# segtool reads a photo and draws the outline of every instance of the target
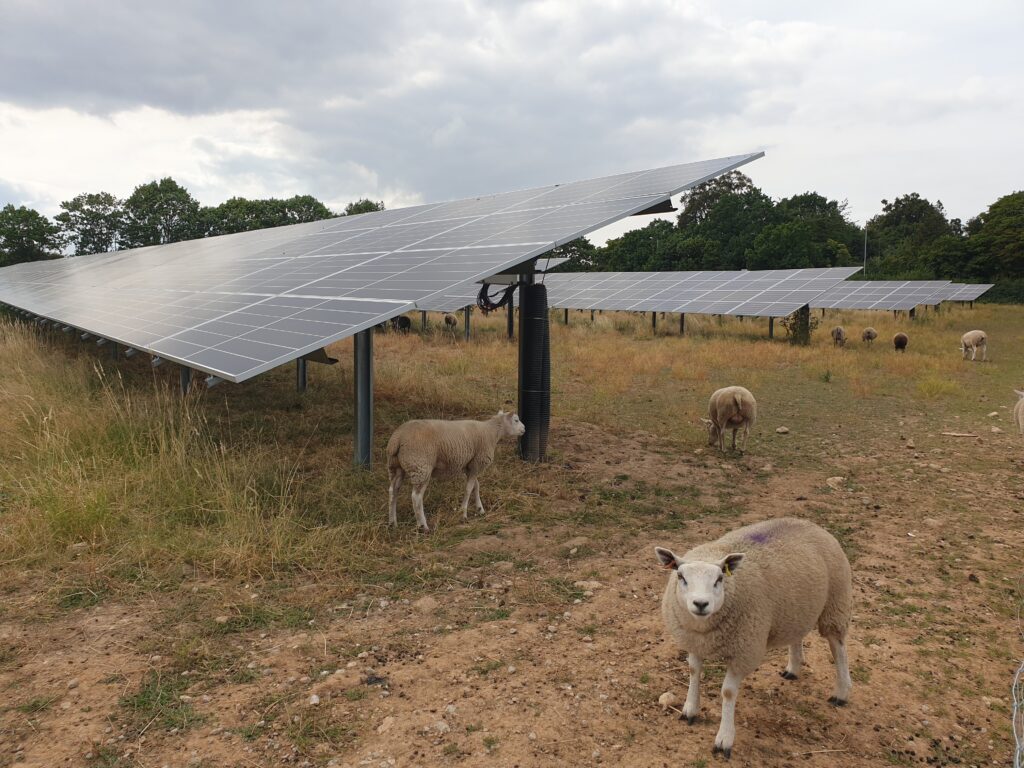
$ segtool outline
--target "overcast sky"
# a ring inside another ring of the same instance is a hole
[[[859,222],[879,212],[881,200],[914,191],[944,203],[950,216],[970,218],[1003,195],[1024,187],[1024,4],[1020,0],[957,2],[684,1],[490,2],[189,2],[0,0],[0,204],[27,205],[53,216],[60,202],[83,192],[108,191],[125,198],[140,183],[171,175],[206,205],[234,196],[279,197],[311,193],[336,209],[361,196],[383,201],[391,208],[760,150],[767,156],[743,169],[773,198],[812,190],[849,203],[849,215]]]

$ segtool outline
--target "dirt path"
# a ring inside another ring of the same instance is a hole
[[[829,435],[812,448],[826,456],[820,470],[774,467],[762,457],[688,453],[649,434],[608,435],[588,425],[555,425],[564,479],[549,492],[555,503],[579,508],[581,523],[510,525],[431,557],[451,565],[450,578],[427,594],[368,590],[327,606],[297,628],[236,628],[202,596],[230,589],[257,602],[267,585],[226,585],[187,579],[177,588],[129,603],[113,600],[52,615],[37,609],[31,594],[9,596],[0,633],[0,681],[6,700],[0,720],[0,765],[185,766],[421,766],[711,765],[722,669],[705,672],[702,719],[691,728],[656,704],[664,690],[684,694],[689,671],[663,636],[658,608],[664,578],[651,557],[655,543],[682,548],[759,518],[795,513],[824,523],[842,540],[854,564],[857,611],[849,648],[855,685],[851,706],[838,710],[826,705],[833,674],[826,643],[814,635],[806,645],[807,671],[794,683],[779,678],[785,652],[775,650],[740,690],[734,766],[1010,765],[1009,684],[1021,646],[1013,635],[1023,507],[1016,442],[994,437],[980,441],[923,434],[914,438]],[[656,509],[639,525],[588,524],[585,512],[597,496],[603,507],[634,503]],[[976,452],[999,456],[996,469],[970,470]]]

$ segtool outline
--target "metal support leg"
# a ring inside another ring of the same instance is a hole
[[[111,359],[115,361],[119,359],[119,344],[116,342],[111,342]]]
[[[657,313],[652,311],[651,316],[651,321],[652,333],[656,332],[657,326]]]
[[[774,339],[774,317],[769,317],[768,334],[769,339]]]
[[[679,331],[680,335],[685,335],[685,313],[680,313],[679,324]]]
[[[510,340],[515,339],[514,320],[514,312],[515,314],[514,300],[510,300],[507,306],[507,335]]]
[[[191,376],[192,372],[190,368],[186,366],[179,366],[179,378],[180,392],[182,396],[187,396],[191,382]]]
[[[911,307],[909,311],[908,315],[911,320],[915,319],[916,313],[916,307]]]
[[[569,324],[569,312],[568,308],[564,308],[564,324],[567,325]]]
[[[535,285],[533,273],[523,273],[519,279],[520,305],[519,361],[519,414],[526,428],[526,433],[520,440],[520,456],[527,461],[541,461],[545,459],[550,417],[550,370],[549,313],[545,286]]]
[[[421,331],[424,332],[427,330],[428,323],[427,320],[427,311],[423,310],[421,312]]]
[[[471,308],[468,306],[464,308],[464,337],[467,342],[470,340],[470,326]]]
[[[590,317],[592,324],[595,320],[595,310],[591,308],[590,313]]]
[[[296,388],[297,392],[302,393],[306,391],[307,387],[307,361],[302,358],[296,359]]]
[[[354,465],[369,468],[372,457],[373,413],[373,337],[372,330],[363,330],[354,336],[354,386],[355,404]]]

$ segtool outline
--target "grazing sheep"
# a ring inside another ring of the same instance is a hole
[[[909,341],[908,336],[902,332],[897,332],[893,338],[894,350],[897,352],[905,352]]]
[[[1013,414],[1013,418],[1018,427],[1021,434],[1024,435],[1024,391],[1018,390],[1014,390],[1018,396],[1018,400],[1014,407]]]
[[[392,330],[407,334],[411,329],[411,319],[403,315],[401,315],[390,319]]]
[[[831,331],[831,336],[835,346],[844,347],[846,340],[846,334],[845,329],[841,326],[836,326]]]
[[[458,323],[457,319],[451,314],[446,313],[444,317],[444,322],[446,329],[455,332],[457,327]]]
[[[877,331],[872,327],[866,327],[862,332],[862,341],[868,343],[872,343],[878,336]]]
[[[961,344],[962,359],[966,359],[969,350],[971,354],[971,361],[975,361],[977,351],[981,351],[983,355],[983,361],[987,361],[987,336],[985,332],[980,330],[972,330],[962,335]]]
[[[847,660],[845,640],[851,615],[852,589],[850,564],[837,540],[825,530],[811,522],[795,518],[781,518],[761,522],[732,531],[716,541],[695,547],[680,558],[667,548],[655,548],[662,566],[672,571],[662,599],[662,613],[669,636],[687,652],[691,671],[688,692],[681,716],[692,724],[700,713],[700,673],[706,659],[722,659],[727,669],[722,688],[722,715],[713,750],[729,758],[735,739],[734,713],[740,682],[758,667],[767,649],[789,646],[789,661],[781,677],[795,679],[802,664],[802,640],[814,627],[829,642],[836,668],[836,685],[829,702],[840,707],[848,701],[852,686]]]
[[[483,515],[485,511],[481,501],[478,475],[492,463],[497,442],[503,437],[517,437],[525,434],[525,427],[516,413],[500,410],[495,416],[483,421],[412,420],[404,423],[395,430],[387,446],[387,455],[389,478],[389,521],[394,526],[397,522],[397,495],[404,477],[408,476],[412,486],[412,499],[414,511],[421,529],[429,531],[423,503],[423,496],[433,474],[465,474],[467,481],[466,491],[462,505],[463,518],[468,520],[468,504],[471,493],[475,492],[475,501],[478,512]]]
[[[709,418],[701,418],[708,430],[708,446],[718,443],[720,451],[725,452],[725,430],[732,428],[732,450],[736,450],[736,433],[742,427],[744,431],[741,451],[745,451],[750,430],[756,421],[757,413],[757,405],[754,396],[745,388],[738,386],[731,386],[714,391],[710,399],[709,406]]]

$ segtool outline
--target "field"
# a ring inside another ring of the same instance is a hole
[[[459,480],[434,481],[426,497],[434,534],[418,536],[404,488],[397,530],[388,529],[384,445],[395,426],[412,417],[484,417],[516,397],[516,348],[503,337],[504,315],[475,320],[470,344],[442,333],[376,336],[375,464],[369,471],[352,468],[352,344],[335,345],[336,367],[310,366],[310,391],[296,395],[291,367],[180,399],[175,372],[136,357],[113,366],[97,347],[0,321],[0,766],[659,766],[712,766],[722,668],[705,669],[702,719],[690,727],[657,705],[663,691],[685,695],[688,668],[663,635],[658,603],[666,579],[653,557],[655,543],[682,550],[747,522],[793,513],[822,523],[841,540],[854,567],[856,610],[849,645],[855,693],[846,709],[829,707],[833,671],[825,641],[813,635],[805,645],[807,667],[797,682],[779,678],[786,652],[774,650],[739,692],[734,766],[1011,765],[1010,682],[1023,649],[1020,628],[1024,440],[1012,424],[1013,388],[1024,384],[1024,310],[981,304],[924,312],[914,321],[881,313],[830,313],[806,349],[767,339],[767,322],[689,317],[685,338],[670,317],[653,334],[645,317],[572,313],[570,326],[552,320],[553,421],[547,463],[527,466],[506,442],[481,484],[487,515],[461,522]],[[701,422],[711,390],[740,383],[755,392],[761,414],[745,455],[708,449]],[[961,362],[958,336],[976,326],[990,332],[990,363]],[[833,349],[827,329],[839,321],[851,332],[846,349]],[[897,329],[909,332],[909,352],[897,356],[888,340]],[[874,347],[858,341],[868,323],[880,330]]]

